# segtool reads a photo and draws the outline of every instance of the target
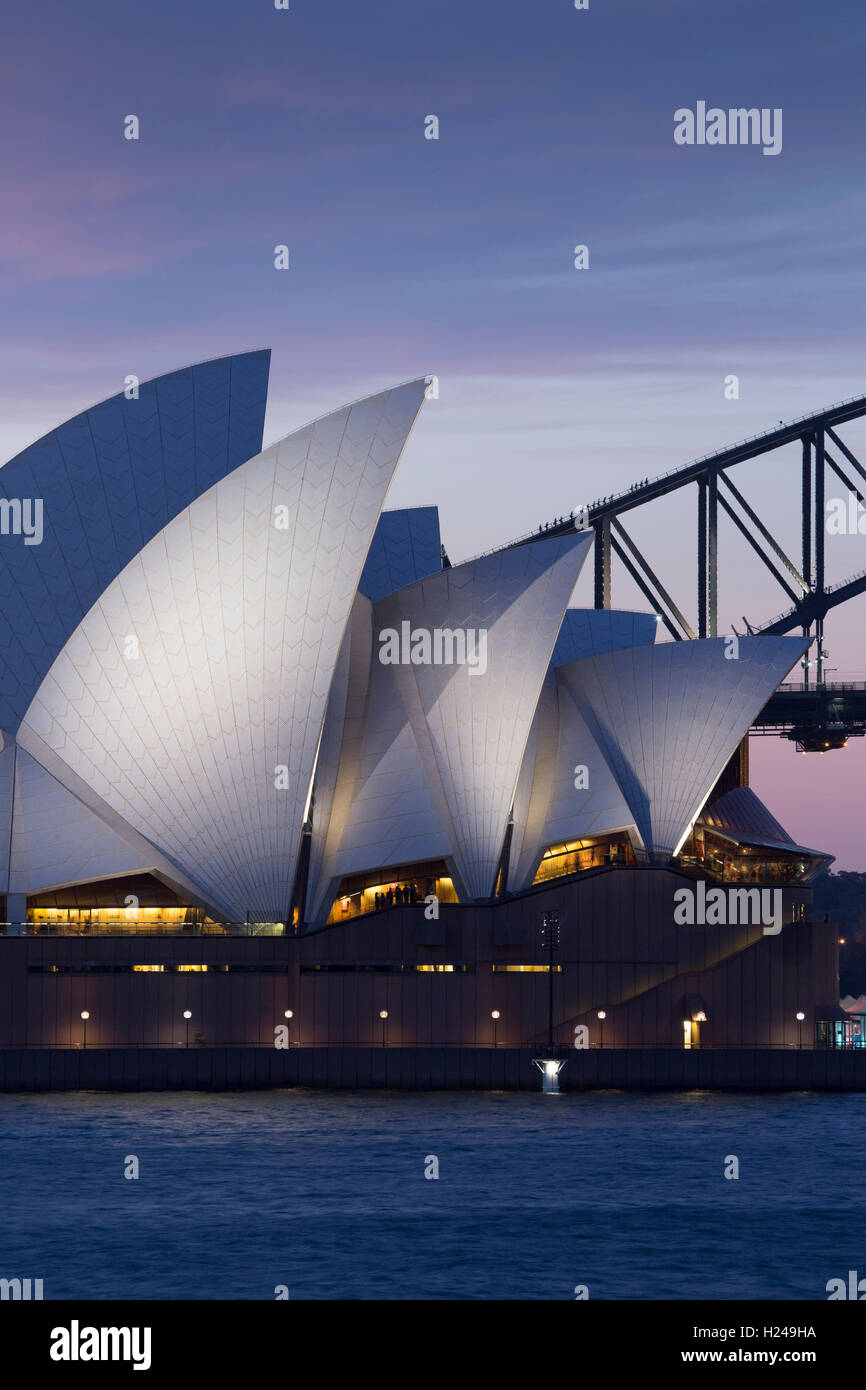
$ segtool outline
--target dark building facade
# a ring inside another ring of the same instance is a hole
[[[461,1046],[498,1047],[545,1049],[548,1039],[551,963],[540,932],[545,913],[558,913],[561,939],[553,958],[553,1039],[559,1047],[781,1047],[814,1044],[818,1020],[833,1017],[838,998],[838,941],[833,924],[809,920],[809,888],[784,886],[782,929],[769,935],[760,925],[677,925],[675,893],[698,884],[693,870],[651,867],[595,869],[491,905],[442,905],[437,920],[426,920],[423,905],[396,906],[300,936],[214,934],[193,923],[174,932],[96,930],[71,936],[50,928],[2,941],[0,1046],[80,1047],[84,1040],[83,1010],[87,1012],[87,1046],[102,1046],[273,1046],[283,1026],[293,1046]]]

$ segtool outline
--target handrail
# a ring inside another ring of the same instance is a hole
[[[73,936],[95,941],[111,937],[162,937],[169,936],[181,939],[202,937],[217,938],[224,936],[238,936],[252,938],[294,936],[293,932],[278,924],[218,923],[168,923],[160,924],[129,922],[95,922],[86,926],[79,923],[63,922],[29,922],[0,922],[0,936],[41,937]]]
[[[774,430],[758,432],[720,450],[714,450],[692,459],[683,465],[672,468],[641,484],[639,491],[651,490],[671,477],[688,472],[699,465],[735,452],[747,446],[772,437],[777,434],[786,434],[797,426],[818,421],[856,402],[861,402],[866,412],[866,396],[854,396],[834,403],[824,410],[797,417],[778,426]],[[471,557],[466,563],[506,550],[535,538],[544,537],[548,532],[533,530],[517,537],[512,541],[491,548]],[[611,495],[607,501],[597,498],[586,504],[586,509],[590,510],[603,505],[608,508],[633,496],[638,489],[633,487],[625,491]],[[552,528],[562,523],[550,523]],[[780,613],[779,618],[788,615]],[[781,440],[778,446],[787,441]],[[828,587],[825,592],[831,591]]]
[[[823,593],[828,594],[837,592],[848,585],[866,577],[866,568],[833,584],[825,585]],[[762,624],[760,628],[753,629],[757,632],[767,628],[797,612],[797,607],[789,607]],[[812,594],[811,589],[804,598]]]

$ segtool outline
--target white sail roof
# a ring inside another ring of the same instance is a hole
[[[66,766],[141,834],[195,877],[219,912],[233,920],[276,921],[287,919],[301,829],[332,677],[368,549],[395,468],[424,397],[426,383],[421,379],[334,412],[266,449],[206,491],[156,535],[105,589],[51,666],[24,717],[17,741],[44,762],[45,749],[53,755],[50,771],[61,780]]]

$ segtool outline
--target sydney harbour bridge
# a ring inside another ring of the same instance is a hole
[[[825,487],[832,472],[861,506],[866,506],[866,469],[839,433],[850,422],[866,415],[866,397],[856,397],[769,430],[600,500],[547,524],[511,543],[515,545],[571,530],[576,524],[594,528],[594,607],[611,608],[611,572],[615,560],[623,567],[676,641],[717,636],[719,577],[718,525],[720,509],[741,533],[783,592],[786,608],[770,622],[755,627],[743,618],[745,633],[783,634],[799,629],[812,640],[803,663],[803,681],[781,685],[756,719],[751,733],[786,737],[804,752],[826,752],[866,733],[866,683],[826,682],[824,620],[830,610],[866,591],[866,570],[830,586],[825,581]],[[624,526],[625,515],[692,484],[696,486],[697,611],[691,623]],[[800,459],[791,476],[799,500],[801,542],[796,560],[788,553],[729,476],[733,469],[799,443]]]

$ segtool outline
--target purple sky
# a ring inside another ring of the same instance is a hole
[[[451,558],[463,559],[596,496],[836,400],[866,392],[863,243],[866,10],[844,0],[732,0],[724,6],[687,0],[595,0],[581,13],[570,0],[439,0],[433,8],[374,0],[295,0],[286,14],[266,0],[120,7],[105,0],[27,5],[7,3],[0,30],[3,219],[0,223],[0,302],[3,308],[0,456],[7,458],[63,419],[118,390],[130,371],[145,378],[200,359],[267,344],[274,348],[267,441],[348,400],[428,371],[440,376],[440,400],[427,403],[387,505],[438,502]],[[808,762],[778,740],[753,740],[753,782],[796,840],[836,853],[840,867],[866,869],[861,813],[866,739]],[[783,153],[766,158],[757,147],[676,147],[673,111],[696,104],[783,108]],[[687,613],[695,613],[694,489],[642,511],[630,527]],[[785,598],[725,521],[721,539],[721,622],[762,622],[785,608]],[[793,451],[735,471],[732,478],[797,556],[799,461]],[[866,680],[865,597],[827,623],[831,668]],[[866,536],[828,541],[829,580],[866,568]],[[616,578],[614,603],[644,608],[629,580]],[[290,245],[291,270],[273,270],[273,246]],[[572,269],[574,244],[590,246],[590,270]],[[141,141],[123,139],[123,118],[140,116]],[[740,376],[740,400],[724,400],[723,379]],[[866,457],[866,425],[843,434]],[[440,140],[424,140],[426,115],[440,117]]]

